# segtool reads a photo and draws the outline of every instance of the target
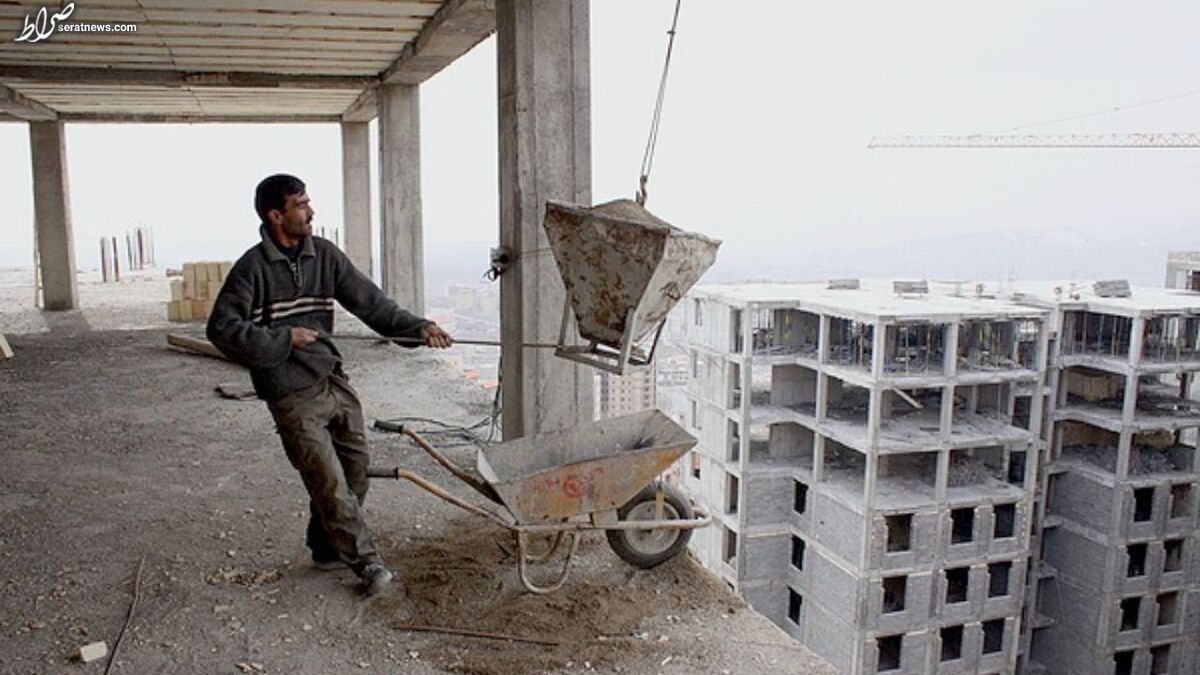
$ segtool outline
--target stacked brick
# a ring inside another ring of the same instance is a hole
[[[183,322],[207,319],[220,289],[232,266],[231,262],[198,261],[200,262],[185,262],[183,266],[183,278],[171,280],[171,299],[167,304],[168,321]]]

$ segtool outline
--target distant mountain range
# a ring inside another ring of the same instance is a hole
[[[1131,227],[1128,236],[1100,239],[1084,229],[1037,231],[989,231],[944,235],[924,235],[896,244],[821,244],[793,249],[755,246],[748,241],[728,240],[723,244],[717,262],[704,279],[710,283],[768,280],[784,281],[850,277],[956,279],[991,281],[1079,278],[1105,279],[1124,278],[1137,285],[1163,286],[1167,253],[1176,250],[1200,250],[1200,229],[1182,228],[1167,232],[1138,233]],[[426,274],[429,293],[441,293],[449,283],[482,283],[482,273],[487,269],[490,242],[427,245]]]
[[[1182,229],[1167,233],[1132,234],[1118,238],[1098,239],[1082,229],[1041,232],[997,231],[918,237],[896,244],[819,246],[787,252],[752,250],[727,241],[706,282],[732,282],[750,279],[795,280],[852,277],[876,277],[984,280],[1026,280],[1076,278],[1124,278],[1135,284],[1162,286],[1168,251],[1200,249],[1200,230]]]

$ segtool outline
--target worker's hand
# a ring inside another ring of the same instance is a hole
[[[291,327],[291,344],[293,348],[301,348],[316,341],[319,335],[318,331],[309,328],[301,327]]]
[[[434,348],[450,348],[453,344],[453,339],[451,335],[435,323],[429,323],[422,330],[422,337],[424,338],[426,346]]]

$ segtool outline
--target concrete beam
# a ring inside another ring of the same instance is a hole
[[[548,242],[543,228],[544,204],[549,199],[591,205],[589,1],[497,0],[496,9],[499,121],[500,242],[510,250],[516,263],[501,279],[503,438],[510,439],[547,430],[566,428],[592,419],[594,370],[559,359],[546,350],[522,348],[523,343],[557,341],[566,294],[553,257],[546,253]]]
[[[10,88],[0,85],[0,112],[27,121],[54,121],[57,117],[57,112],[44,104],[29,98]]]
[[[64,127],[61,121],[29,122],[34,198],[34,214],[44,298],[44,309],[54,311],[78,309],[78,294],[68,185]]]
[[[60,83],[77,85],[92,84],[174,87],[237,87],[307,89],[360,89],[378,84],[379,78],[372,76],[297,75],[251,72],[193,72],[169,70],[53,66],[33,66],[0,64],[0,82],[21,82]]]
[[[341,122],[344,225],[343,243],[345,251],[356,267],[368,277],[372,277],[372,235],[370,205],[370,154],[368,122]]]
[[[377,116],[378,112],[377,92],[375,88],[371,87],[363,91],[358,97],[342,114],[341,119],[345,122],[369,122]]]
[[[448,0],[427,22],[414,40],[405,46],[400,56],[380,74],[380,79],[386,84],[421,84],[486,38],[496,29],[496,3],[492,0]]]
[[[381,277],[383,290],[402,307],[420,315],[424,313],[424,279],[422,213],[420,182],[420,112],[418,87],[410,85],[385,85],[378,89],[379,111],[379,165],[381,244]]]

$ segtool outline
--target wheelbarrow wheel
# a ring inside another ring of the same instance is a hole
[[[611,548],[621,558],[633,566],[646,569],[659,565],[676,556],[686,548],[691,536],[691,529],[616,529],[605,531]],[[620,521],[649,521],[655,518],[657,484],[651,484],[617,510]],[[676,487],[663,483],[664,498],[662,508],[662,520],[691,520],[694,516],[689,499]]]

